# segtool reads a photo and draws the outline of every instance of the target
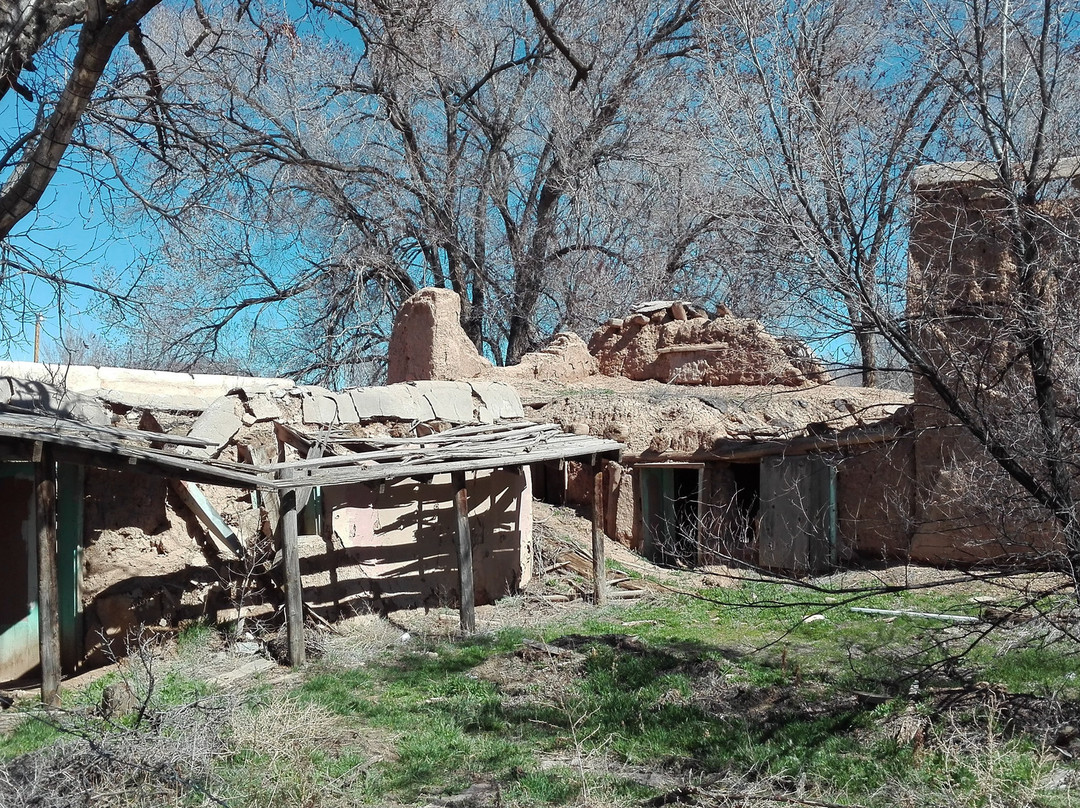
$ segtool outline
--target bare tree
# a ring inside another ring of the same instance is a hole
[[[0,5],[0,101],[3,105],[0,150],[0,293],[5,313],[0,322],[5,338],[17,335],[18,323],[32,322],[36,313],[26,305],[33,285],[49,284],[57,297],[64,288],[77,287],[123,300],[124,294],[74,276],[63,255],[45,261],[41,254],[50,252],[36,236],[34,222],[26,225],[67,156],[114,54],[124,40],[144,61],[144,76],[151,69],[138,26],[161,0],[124,0],[106,3],[101,0],[10,0]],[[82,265],[76,256],[70,262],[77,268]]]
[[[795,4],[756,0],[711,3],[703,25],[712,69],[710,102],[713,112],[709,133],[719,160],[746,200],[742,225],[752,232],[771,233],[770,250],[790,257],[784,275],[801,319],[815,323],[814,330],[834,333],[833,341],[846,334],[855,344],[864,385],[873,386],[878,379],[880,330],[871,311],[901,309],[906,278],[905,231],[909,180],[915,167],[939,152],[939,133],[953,102],[943,88],[942,66],[923,59],[918,46],[922,39],[913,10],[904,4],[857,0]]]
[[[142,50],[138,24],[161,0],[133,0],[111,5],[99,0],[63,3],[55,0],[22,0],[6,4],[0,18],[0,99],[12,88],[29,103],[40,102],[35,115],[25,117],[30,122],[7,147],[0,161],[0,172],[7,173],[0,190],[0,239],[6,238],[15,224],[32,210],[53,177],[115,48],[127,36],[136,52]],[[35,70],[35,60],[47,44],[53,43],[53,57],[58,55],[55,42],[57,35],[76,26],[80,30],[67,66],[67,79],[58,97],[50,100],[46,93],[21,80],[26,72]]]
[[[917,371],[916,400],[937,403],[981,450],[977,455],[961,445],[952,455],[964,469],[982,468],[983,492],[999,490],[998,500],[1015,512],[1001,527],[1013,544],[1043,550],[1054,565],[1067,569],[1080,587],[1080,530],[1075,495],[1080,344],[1076,337],[1080,250],[1080,201],[1072,181],[1080,174],[1075,156],[1080,146],[1075,97],[1080,75],[1074,14],[1065,5],[1051,2],[1009,3],[973,0],[957,8],[955,4],[927,5],[926,24],[943,45],[935,53],[962,115],[958,129],[976,162],[926,170],[919,179],[917,204],[922,206],[913,235],[912,321],[906,329],[882,317],[884,331]]]
[[[876,340],[885,340],[914,371],[921,453],[918,465],[924,508],[915,520],[973,548],[973,558],[1019,554],[1040,559],[1080,580],[1080,530],[1075,492],[1080,354],[1076,309],[1080,254],[1076,155],[1080,147],[1076,98],[1080,67],[1075,13],[1063,3],[990,0],[880,5],[853,1],[839,4],[730,3],[711,6],[705,25],[711,47],[718,154],[760,208],[748,207],[747,228],[781,225],[796,261],[789,282],[806,284],[807,298],[825,317],[841,315],[860,350],[865,384],[875,382]],[[908,236],[914,273],[908,277]]]
[[[499,362],[512,362],[561,328],[587,329],[640,296],[676,289],[706,295],[725,260],[716,240],[722,218],[710,201],[715,189],[696,134],[697,0],[640,0],[628,5],[561,2],[550,7],[442,2],[388,6],[364,0],[318,0],[302,19],[253,1],[242,19],[208,3],[158,19],[145,36],[163,93],[152,109],[118,87],[109,102],[93,107],[95,148],[118,163],[118,174],[162,226],[163,263],[157,281],[194,316],[187,345],[197,352],[221,347],[220,332],[228,323],[301,329],[306,347],[286,364],[328,378],[362,353],[377,350],[399,301],[423,284],[453,287],[464,299],[463,325],[476,344]],[[199,280],[179,288],[194,268]]]

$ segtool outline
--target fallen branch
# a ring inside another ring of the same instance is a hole
[[[879,615],[894,616],[915,617],[942,620],[963,623],[975,623],[980,622],[981,618],[972,616],[962,615],[955,615],[897,610],[878,609],[865,607],[850,607],[850,611],[861,613]]]

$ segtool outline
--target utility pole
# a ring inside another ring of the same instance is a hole
[[[41,326],[44,319],[44,315],[38,313],[35,324],[35,332],[33,358],[34,363],[39,363],[40,345],[40,340]]]

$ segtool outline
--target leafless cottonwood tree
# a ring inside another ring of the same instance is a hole
[[[0,173],[0,296],[5,314],[0,317],[0,329],[6,338],[17,332],[16,320],[33,320],[34,313],[26,309],[25,290],[36,279],[59,290],[70,285],[121,298],[98,284],[76,278],[57,261],[44,261],[32,225],[26,226],[65,158],[84,120],[85,112],[117,50],[125,43],[143,60],[147,55],[141,39],[140,24],[161,0],[124,0],[106,3],[101,0],[9,0],[0,6]]]
[[[311,14],[295,20],[269,3],[252,2],[239,22],[228,5],[201,4],[157,19],[145,38],[157,68],[162,102],[150,110],[121,91],[91,109],[95,132],[109,135],[93,145],[117,161],[117,173],[165,228],[158,300],[183,300],[194,352],[213,350],[232,326],[258,327],[295,346],[293,369],[332,379],[337,368],[380,348],[391,316],[401,299],[426,283],[454,288],[464,299],[463,325],[475,343],[501,362],[513,362],[561,328],[585,328],[637,297],[675,288],[705,294],[726,259],[718,244],[720,215],[706,202],[715,192],[695,134],[698,0],[636,0],[630,4],[563,2],[550,5],[462,3],[455,0],[387,5],[367,0],[313,0]]]
[[[99,0],[13,0],[0,9],[0,100],[12,91],[37,109],[21,111],[17,124],[6,133],[10,139],[0,160],[0,240],[5,239],[19,221],[32,211],[55,174],[95,90],[117,46],[127,37],[135,53],[145,50],[140,45],[139,23],[161,0],[132,0],[112,4]],[[26,78],[37,71],[37,62],[50,61],[50,78],[63,80],[58,95],[45,83]],[[59,43],[60,35],[78,28],[74,43]]]
[[[922,174],[916,203],[922,206],[913,238],[912,321],[902,330],[894,320],[881,319],[888,336],[917,370],[923,400],[936,400],[991,459],[994,475],[1011,482],[1000,499],[1021,502],[1012,541],[1026,544],[1040,533],[1031,523],[1042,519],[1061,542],[1042,544],[1052,561],[1070,572],[1080,591],[1080,528],[1075,491],[1077,476],[1077,393],[1080,388],[1077,293],[1080,288],[1080,202],[1074,181],[1080,174],[1075,157],[1080,150],[1076,94],[1080,74],[1080,41],[1074,7],[1066,3],[971,0],[963,4],[927,4],[926,25],[943,46],[926,58],[936,58],[961,113],[967,147],[980,162]]]
[[[713,68],[710,99],[716,110],[716,153],[755,204],[747,207],[746,228],[780,228],[794,255],[789,282],[806,286],[807,313],[842,317],[861,354],[864,384],[875,383],[876,341],[884,340],[914,370],[923,426],[939,439],[924,440],[919,483],[931,503],[921,517],[932,521],[934,508],[965,517],[941,521],[940,530],[954,541],[968,537],[986,555],[1036,552],[1080,581],[1080,528],[1077,524],[1077,320],[1078,202],[1075,181],[1080,140],[1077,122],[1078,35],[1075,8],[1067,3],[966,0],[962,2],[838,3],[733,2],[711,4],[702,18]],[[915,275],[908,276],[908,236]]]
[[[817,330],[846,336],[856,345],[863,384],[873,387],[878,377],[880,333],[872,311],[894,312],[902,308],[906,274],[906,212],[911,174],[916,166],[939,155],[940,132],[955,102],[943,86],[942,65],[924,59],[919,45],[933,38],[917,25],[917,10],[907,4],[866,0],[784,3],[773,0],[710,0],[703,16],[703,29],[711,70],[708,103],[712,110],[708,133],[719,162],[747,201],[741,223],[748,231],[771,234],[771,249],[789,257],[784,272],[792,306]]]

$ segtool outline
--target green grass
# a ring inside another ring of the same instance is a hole
[[[1063,643],[1035,646],[1015,634],[1000,642],[993,634],[957,664],[949,660],[967,642],[966,629],[936,621],[880,618],[851,612],[835,593],[812,594],[781,585],[757,583],[719,593],[706,589],[700,597],[674,595],[589,611],[530,632],[519,628],[438,645],[396,649],[360,668],[314,663],[287,696],[288,704],[329,715],[329,741],[319,736],[283,742],[280,748],[238,745],[216,765],[235,806],[411,803],[460,792],[479,780],[499,782],[506,806],[637,804],[657,791],[606,773],[605,761],[672,773],[739,774],[763,781],[797,782],[826,801],[869,806],[893,806],[906,793],[918,804],[971,805],[1030,802],[1050,767],[1064,765],[1046,756],[1042,737],[1032,737],[997,713],[995,703],[973,697],[947,716],[937,715],[931,687],[959,688],[983,681],[1033,696],[1054,693],[1076,700],[1077,647]],[[153,703],[156,710],[200,700],[211,691],[192,671],[181,667],[160,675]],[[928,592],[881,595],[859,602],[883,608],[957,612],[963,605]],[[53,742],[58,735],[40,722],[28,721],[0,740],[0,755],[9,758]],[[512,658],[528,635],[576,652],[581,662],[559,675],[561,662]],[[499,671],[502,659],[525,670],[524,690],[505,690],[475,672],[490,659]],[[251,693],[247,709],[270,711],[282,694],[263,687]],[[919,743],[898,743],[895,728],[910,717],[923,722]],[[65,696],[65,705],[93,704],[100,699],[101,683]],[[191,654],[214,637],[209,628],[197,625],[183,640]],[[881,695],[886,702],[864,702],[851,696],[856,691]],[[596,767],[577,768],[576,760],[597,761]],[[924,696],[910,700],[916,681]],[[826,618],[806,624],[804,617],[817,614]],[[380,739],[374,752],[366,738]]]
[[[197,620],[182,627],[177,636],[177,650],[180,655],[187,655],[204,650],[217,633],[217,629],[209,622],[202,620]]]
[[[10,732],[0,736],[0,759],[9,759],[38,750],[60,739],[63,735],[51,722],[42,720],[33,716],[28,716]]]

